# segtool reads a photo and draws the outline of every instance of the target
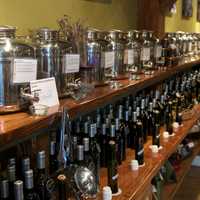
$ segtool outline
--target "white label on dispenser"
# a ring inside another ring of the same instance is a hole
[[[188,51],[191,52],[192,50],[192,42],[189,42],[188,45]]]
[[[103,62],[103,66],[101,67],[108,68],[112,68],[114,65],[115,59],[115,55],[114,51],[110,52],[104,52],[103,54],[103,58],[102,56],[103,60],[102,59]]]
[[[63,73],[67,74],[70,73],[75,73],[79,72],[80,66],[80,55],[78,54],[65,54],[63,57]]]
[[[134,64],[134,49],[126,49],[125,51],[124,60],[124,64],[126,64],[130,65]]]
[[[157,46],[156,45],[154,54],[155,58],[160,58],[162,55],[162,46],[158,45],[160,46]]]
[[[150,59],[150,48],[146,47],[143,47],[141,51],[141,60],[144,61],[149,61]]]
[[[13,59],[13,75],[12,80],[14,84],[23,83],[27,83],[33,80],[36,80],[37,74],[37,60],[35,59],[23,59],[17,58],[19,59]]]
[[[37,104],[46,106],[50,107],[59,105],[59,102],[57,90],[55,80],[55,78],[45,78],[47,79],[43,79],[32,81],[30,83],[31,93],[36,96],[39,97],[39,102],[35,103],[37,106]]]

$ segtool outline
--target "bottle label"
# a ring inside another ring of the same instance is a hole
[[[36,80],[37,76],[37,60],[35,59],[23,59],[17,58],[19,59],[13,59],[12,63],[12,67],[13,73],[12,80],[13,84],[27,83],[31,81]]]
[[[150,48],[148,47],[143,47],[141,50],[141,61],[149,61],[150,59]]]
[[[80,55],[78,54],[65,54],[63,57],[63,73],[67,74],[71,73],[75,73],[79,72],[80,66]]]
[[[126,49],[124,55],[124,64],[133,65],[134,63],[134,49]]]
[[[159,45],[155,47],[154,52],[154,57],[156,58],[160,58],[162,55],[162,47],[163,46]]]
[[[112,179],[112,180],[116,180],[117,179],[119,175],[117,174],[113,176]]]
[[[115,52],[113,51],[109,52],[106,52],[102,53],[102,67],[105,68],[113,68],[113,67],[115,63]]]

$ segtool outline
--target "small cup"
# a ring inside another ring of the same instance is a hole
[[[131,165],[131,170],[133,171],[137,171],[139,168],[139,164],[137,160],[131,160],[130,167]]]
[[[151,147],[152,151],[152,153],[156,154],[157,152],[158,154],[159,149],[157,145],[152,145],[152,149]]]
[[[169,132],[165,131],[164,133],[163,131],[163,137],[165,138],[169,138]]]
[[[103,186],[103,200],[112,200],[112,191],[110,187],[109,186],[105,186],[104,188]]]
[[[179,124],[176,122],[174,122],[173,125],[173,132],[176,133],[177,132],[179,128]]]

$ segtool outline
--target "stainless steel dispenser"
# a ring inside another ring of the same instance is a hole
[[[27,44],[23,42],[16,40],[15,37],[16,28],[9,26],[0,26],[0,112],[1,114],[18,111],[25,107],[27,102],[21,97],[26,97],[24,90],[23,90],[31,80],[35,80],[37,71],[37,61],[34,57],[34,48]],[[30,98],[34,99],[30,94]]]

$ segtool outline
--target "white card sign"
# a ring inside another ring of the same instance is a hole
[[[59,105],[59,102],[57,90],[55,80],[55,78],[46,78],[48,79],[43,79],[32,81],[30,83],[31,92],[34,96],[35,93],[39,98],[39,102],[38,102],[34,104],[44,105],[50,107]]]
[[[63,72],[67,74],[70,73],[74,73],[79,72],[80,64],[80,55],[78,54],[65,54],[63,57]]]
[[[106,68],[112,68],[114,66],[115,62],[115,52],[113,51],[109,52],[104,52],[103,57],[102,55],[103,59],[103,66],[101,67]]]
[[[37,60],[35,59],[26,59],[16,58],[18,59],[13,59],[13,73],[12,80],[14,84],[21,83],[27,83],[33,80],[36,80],[37,74]]]

